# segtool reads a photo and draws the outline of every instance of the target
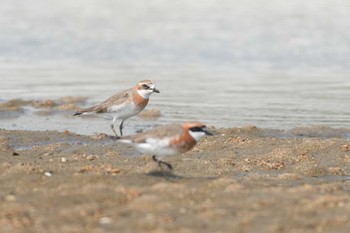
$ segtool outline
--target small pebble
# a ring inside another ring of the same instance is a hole
[[[99,219],[99,224],[103,225],[106,224],[110,224],[114,221],[109,217],[103,217]]]
[[[4,200],[7,201],[16,201],[16,196],[12,194],[8,194],[10,195],[5,196]]]
[[[92,161],[97,157],[94,155],[88,155],[86,158],[87,160]]]
[[[63,157],[61,158],[61,162],[67,162],[67,158]]]
[[[48,177],[50,177],[54,174],[53,173],[52,171],[48,171],[44,172],[44,175]]]
[[[12,152],[14,153],[11,155],[15,156],[19,156],[20,154],[16,152]]]
[[[345,144],[341,146],[341,149],[345,151],[349,151],[349,145],[347,144]]]

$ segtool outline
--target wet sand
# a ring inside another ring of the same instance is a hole
[[[293,134],[302,136],[273,137],[270,131],[248,126],[249,127],[226,129],[214,129],[216,136],[205,138],[191,151],[182,155],[166,158],[174,167],[174,175],[167,181],[149,155],[140,155],[129,146],[116,143],[112,138],[105,135],[83,136],[69,132],[0,130],[0,232],[345,232],[350,230],[350,140],[340,137],[323,138],[315,136],[306,136],[298,130]]]

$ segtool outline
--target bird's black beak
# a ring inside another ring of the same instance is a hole
[[[160,91],[158,89],[154,88],[153,87],[153,92],[160,93]]]
[[[206,135],[211,136],[215,135],[211,132],[209,131],[208,131],[205,129],[203,129],[203,131]]]

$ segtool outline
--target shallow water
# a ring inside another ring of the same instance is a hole
[[[262,128],[287,129],[317,125],[339,128],[350,128],[349,112],[350,92],[349,66],[350,62],[349,31],[350,21],[348,12],[350,5],[347,1],[295,1],[287,3],[278,1],[195,1],[150,1],[143,3],[136,1],[107,1],[103,4],[96,0],[71,2],[66,0],[54,4],[50,1],[43,3],[35,0],[18,6],[12,1],[4,1],[0,10],[1,33],[0,44],[0,102],[15,98],[30,99],[54,99],[65,96],[85,96],[89,98],[86,105],[94,104],[104,100],[119,90],[130,87],[142,79],[153,79],[162,93],[152,95],[148,109],[157,108],[163,114],[158,120],[145,122],[133,117],[126,123],[126,132],[133,132],[139,128],[146,128],[154,125],[189,120],[199,120],[218,127],[238,127],[246,125],[255,125]],[[71,113],[45,116],[37,116],[32,109],[28,109],[18,117],[1,114],[0,128],[12,129],[65,130],[87,134],[101,132],[110,133],[109,124],[105,119],[88,119],[72,118]]]
[[[150,103],[147,109],[157,108],[161,111],[162,116],[156,120],[145,122],[141,121],[137,118],[130,119],[127,124],[127,128],[139,124],[144,126],[189,120],[200,120],[217,127],[239,127],[247,125],[255,125],[262,128],[287,129],[317,125],[341,128],[350,128],[350,122],[348,118],[350,111],[348,107],[350,99],[346,77],[342,78],[325,79],[309,77],[306,81],[296,77],[292,79],[283,80],[268,76],[239,76],[225,76],[214,77],[209,74],[191,71],[191,74],[202,78],[194,79],[188,79],[186,71],[174,74],[170,73],[153,76],[161,93],[152,95]],[[116,72],[115,70],[103,70],[97,69],[90,72],[91,70],[71,70],[67,71],[53,70],[44,72],[48,78],[35,77],[39,73],[44,74],[39,70],[29,70],[30,78],[24,79],[18,75],[18,82],[13,82],[14,76],[8,79],[4,79],[1,92],[5,93],[6,99],[18,98],[29,99],[55,99],[69,95],[74,96],[88,96],[87,106],[104,100],[118,90],[130,87],[140,79],[152,76],[152,71],[143,71],[144,77],[140,77],[137,72],[131,71]],[[67,129],[75,132],[86,133],[109,132],[109,120],[96,118],[73,118],[70,112],[45,116],[38,116],[33,108],[29,108],[17,118],[2,118],[0,127],[10,129],[55,129],[62,130]],[[61,79],[55,79],[58,75]]]

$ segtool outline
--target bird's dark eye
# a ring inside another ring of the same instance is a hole
[[[147,84],[143,84],[142,87],[145,89],[149,89],[149,86]]]

